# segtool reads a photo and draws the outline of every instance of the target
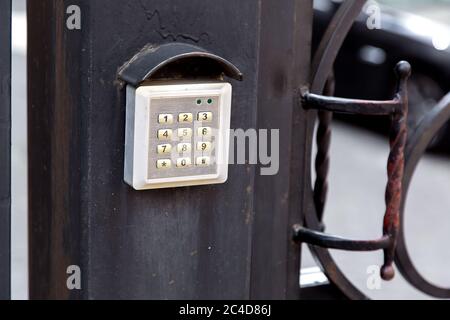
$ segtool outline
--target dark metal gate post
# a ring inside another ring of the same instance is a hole
[[[10,299],[10,245],[11,209],[11,177],[10,173],[11,169],[11,109],[10,105],[11,99],[11,4],[10,0],[0,1],[0,151],[0,218],[0,300]]]
[[[299,297],[299,247],[291,241],[291,226],[302,221],[300,197],[302,193],[304,167],[310,163],[304,159],[305,129],[305,111],[298,107],[299,88],[308,82],[312,20],[312,1],[294,0],[272,1],[242,0],[132,0],[128,1],[84,0],[28,0],[29,45],[28,49],[29,97],[30,295],[32,299],[64,298],[186,299],[290,299]],[[198,45],[236,64],[245,76],[244,82],[233,82],[232,128],[280,129],[280,171],[277,176],[261,177],[258,167],[248,165],[231,165],[228,183],[224,185],[136,192],[123,182],[125,108],[124,91],[116,81],[117,70],[147,44],[161,44],[176,41]],[[82,290],[67,290],[67,266],[80,266]],[[66,28],[67,10],[70,5],[80,6],[81,30]]]

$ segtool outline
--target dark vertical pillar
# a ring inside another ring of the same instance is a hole
[[[290,223],[302,221],[298,201],[302,186],[299,168],[305,165],[302,156],[303,136],[300,129],[305,119],[296,106],[298,87],[308,80],[312,10],[310,1],[290,0],[277,1],[239,0],[164,0],[96,1],[28,0],[29,28],[29,65],[30,293],[31,298],[210,299],[295,298],[298,294],[299,248],[290,243]],[[160,44],[174,41],[196,44],[233,62],[245,75],[244,82],[233,82],[232,128],[281,128],[281,171],[276,177],[260,177],[258,168],[250,165],[231,165],[228,183],[221,185],[136,192],[123,182],[123,162],[125,111],[124,90],[117,85],[116,77],[117,69],[148,43]],[[82,291],[69,291],[66,286],[68,265],[79,265],[82,273]],[[77,4],[81,10],[81,30],[66,29],[66,7]]]
[[[11,100],[11,0],[4,0],[0,2],[0,151],[0,231],[0,300],[5,300],[10,298],[10,255],[11,203],[11,124],[11,108],[10,104]]]
[[[86,193],[86,182],[80,183],[86,174],[87,150],[88,139],[85,129],[93,79],[88,78],[94,66],[87,66],[91,50],[88,44],[90,23],[88,18],[89,0],[83,7],[83,30],[67,30],[66,25],[66,8],[77,1],[50,1],[28,0],[27,5],[28,27],[28,110],[29,190],[29,286],[30,298],[42,298],[75,299],[85,297],[87,290],[77,291],[69,291],[66,284],[68,267],[74,265],[82,267],[83,279],[87,281],[88,230],[87,214],[80,209]],[[102,68],[107,63],[103,63],[94,68]],[[85,38],[85,44],[81,45],[81,38]],[[114,108],[110,107],[104,110],[109,112]]]
[[[251,297],[255,299],[295,299],[299,297],[300,248],[291,241],[292,225],[302,221],[301,205],[299,196],[305,183],[302,178],[302,169],[309,164],[309,158],[305,162],[304,153],[306,139],[303,131],[305,126],[305,115],[303,109],[298,106],[301,86],[306,86],[309,80],[310,42],[313,14],[312,1],[261,1],[261,17],[260,42],[258,66],[258,79],[257,128],[280,129],[280,169],[278,174],[273,176],[261,176],[257,169],[254,188],[254,209],[255,213],[253,230],[252,279]]]

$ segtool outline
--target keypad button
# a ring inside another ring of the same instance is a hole
[[[180,168],[186,168],[191,166],[192,164],[191,158],[181,158],[177,159],[177,167]]]
[[[172,150],[172,145],[170,144],[161,144],[163,145],[158,145],[157,150],[158,154],[170,154]]]
[[[192,137],[193,133],[192,129],[190,128],[182,128],[178,129],[178,137],[180,138],[184,138],[188,139]]]
[[[198,142],[197,145],[197,151],[206,152],[207,152],[211,151],[212,147],[212,143],[210,142]]]
[[[173,131],[170,129],[161,129],[163,130],[158,130],[158,139],[161,140],[170,140],[172,139]]]
[[[170,169],[172,166],[172,161],[169,159],[162,159],[157,161],[157,169]]]
[[[193,121],[193,114],[191,113],[180,113],[178,117],[178,121],[181,123],[192,123]]]
[[[198,157],[196,160],[196,165],[199,166],[210,166],[211,162],[211,161],[210,157]]]
[[[173,124],[173,122],[174,118],[172,114],[161,114],[158,116],[158,120],[159,124]]]
[[[211,112],[199,112],[197,116],[197,120],[201,122],[211,122],[213,119],[213,113]]]
[[[198,128],[198,136],[205,138],[208,138],[212,136],[212,128],[208,127],[202,127]]]
[[[180,143],[179,145],[178,143],[177,149],[178,153],[190,153],[192,149],[192,147],[190,143]]]

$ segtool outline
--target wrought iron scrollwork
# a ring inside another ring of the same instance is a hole
[[[326,248],[353,251],[371,251],[383,249],[385,254],[385,260],[381,272],[381,277],[385,280],[391,280],[394,276],[393,264],[400,221],[400,209],[404,168],[404,153],[407,135],[407,116],[408,112],[407,81],[411,72],[411,67],[408,62],[402,61],[397,64],[396,71],[398,78],[398,87],[396,95],[392,100],[384,101],[373,101],[338,98],[312,94],[307,92],[303,94],[303,106],[307,109],[316,109],[322,111],[357,114],[362,115],[387,115],[392,116],[390,143],[391,149],[388,161],[388,181],[386,191],[386,208],[383,235],[380,239],[359,241],[341,238],[295,225],[295,240]]]
[[[394,276],[393,265],[394,261],[402,275],[416,288],[432,296],[442,298],[450,298],[450,289],[442,288],[428,282],[416,269],[408,253],[405,242],[403,221],[405,200],[409,185],[418,162],[435,134],[450,118],[450,93],[424,117],[411,134],[407,138],[407,123],[406,119],[408,111],[407,80],[410,75],[411,67],[407,62],[400,62],[395,69],[399,79],[397,93],[391,101],[370,101],[338,98],[334,97],[332,70],[339,51],[351,27],[365,5],[366,0],[347,0],[340,5],[323,36],[313,60],[311,82],[310,88],[303,88],[301,106],[309,110],[306,128],[306,135],[309,142],[306,152],[307,156],[311,154],[314,129],[314,120],[317,116],[319,121],[316,141],[318,149],[315,164],[317,176],[314,187],[306,190],[306,196],[311,198],[314,205],[305,207],[305,226],[294,225],[294,240],[309,244],[310,248],[328,277],[346,296],[352,299],[368,299],[365,295],[348,280],[336,264],[328,249],[339,249],[351,251],[371,251],[383,249],[385,258],[381,273],[382,279],[389,280]],[[328,190],[329,150],[331,139],[331,122],[333,112],[343,112],[370,115],[390,115],[392,119],[390,142],[391,150],[388,162],[388,184],[386,190],[386,209],[383,226],[383,235],[380,239],[360,241],[346,239],[324,233],[322,218]]]

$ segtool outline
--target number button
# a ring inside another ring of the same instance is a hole
[[[158,145],[157,151],[159,155],[164,154],[170,154],[172,150],[172,145],[168,144],[161,144],[163,145]]]
[[[199,112],[197,116],[197,120],[203,122],[211,122],[213,119],[213,113],[211,112]]]
[[[190,128],[182,128],[178,129],[178,137],[181,138],[191,138],[192,136],[192,129]]]
[[[173,124],[173,120],[174,118],[172,114],[160,114],[158,118],[159,125],[160,124]]]
[[[186,168],[191,166],[192,164],[192,162],[190,158],[179,158],[177,161],[177,167],[180,168]]]
[[[192,147],[190,143],[180,143],[179,145],[178,143],[177,149],[178,153],[190,153],[192,149]]]
[[[193,114],[191,113],[180,113],[178,117],[178,121],[181,123],[192,123],[193,121]]]
[[[198,142],[197,145],[197,151],[206,152],[207,152],[211,151],[212,147],[212,146],[211,142]]]
[[[198,136],[205,137],[203,138],[208,138],[212,136],[212,128],[208,127],[201,127],[199,128],[198,129]]]
[[[196,165],[199,166],[210,166],[211,162],[210,157],[198,157],[196,160]]]
[[[170,129],[165,129],[161,130],[158,130],[158,139],[161,140],[171,140],[172,138],[173,131]]]
[[[172,161],[169,159],[162,159],[157,161],[157,169],[170,169],[172,165]]]

